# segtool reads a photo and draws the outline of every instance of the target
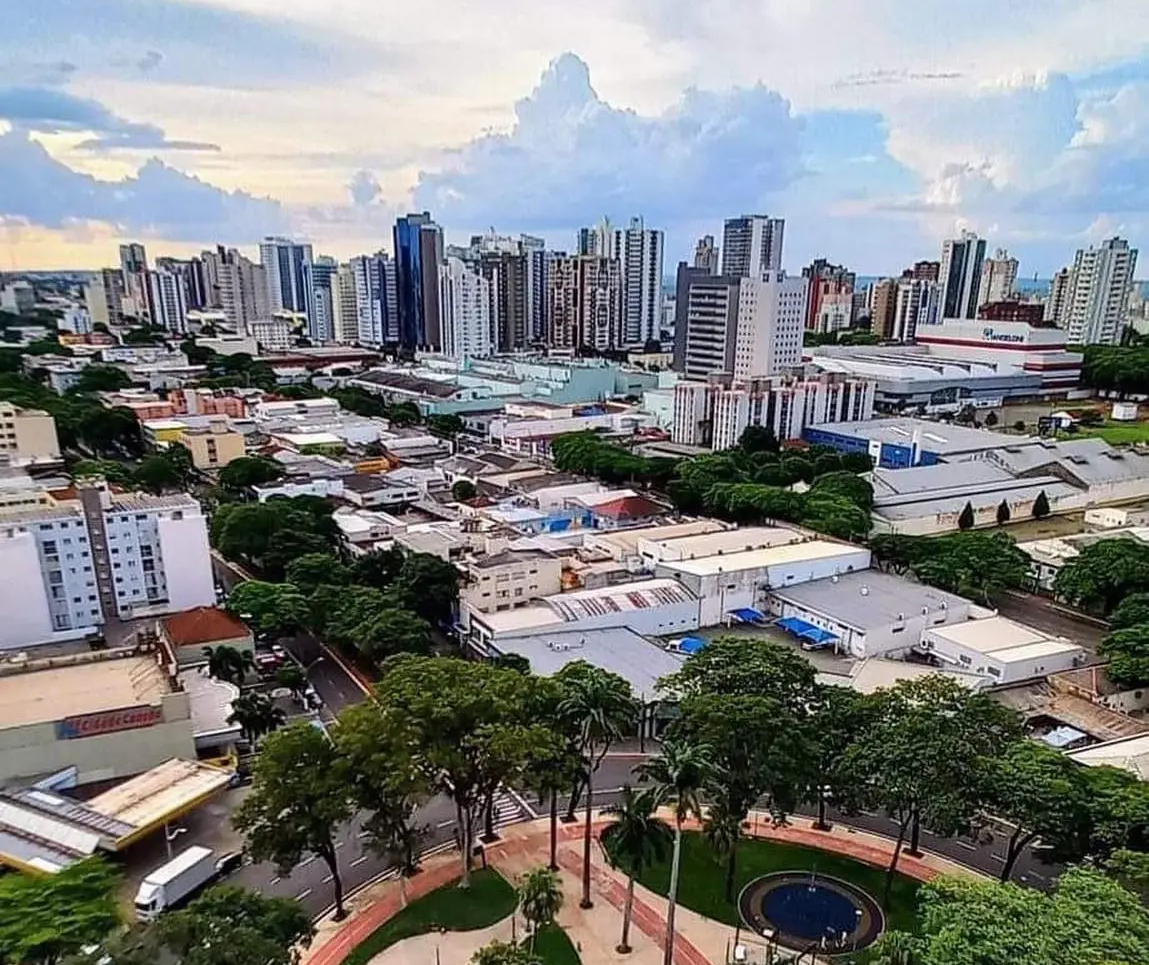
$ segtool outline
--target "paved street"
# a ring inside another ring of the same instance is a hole
[[[1071,612],[1059,606],[1047,597],[1025,593],[1005,593],[996,602],[1001,615],[1027,624],[1046,633],[1063,636],[1078,643],[1094,655],[1101,641],[1108,633],[1108,628],[1088,619],[1075,617]]]

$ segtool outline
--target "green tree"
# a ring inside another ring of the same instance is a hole
[[[102,476],[107,482],[127,486],[135,486],[138,478],[131,468],[124,464],[114,460],[92,459],[81,459],[72,468],[72,476],[76,479],[81,479]]]
[[[911,567],[912,574],[921,581],[956,594],[972,598],[987,606],[992,606],[994,598],[1005,588],[1019,588],[1025,586],[1030,578],[1030,559],[1006,532],[969,531],[929,539],[916,544],[917,557]]]
[[[254,669],[253,657],[249,651],[225,645],[205,647],[203,653],[207,663],[208,675],[214,678],[238,686],[245,680]]]
[[[226,602],[228,610],[249,624],[258,636],[281,637],[295,632],[307,622],[309,611],[308,601],[296,586],[290,583],[274,583],[252,580],[241,583],[234,587]]]
[[[350,579],[353,583],[382,590],[393,585],[402,570],[406,557],[400,549],[375,550],[355,558],[350,565]]]
[[[530,761],[533,748],[547,736],[547,729],[533,722],[531,714],[537,703],[537,679],[489,664],[448,658],[403,654],[386,660],[374,692],[397,742],[411,749],[425,778],[454,802],[461,847],[462,874],[461,887],[469,887],[474,820],[500,783],[516,781]]]
[[[176,956],[181,965],[297,965],[300,959],[300,949],[309,946],[315,930],[305,909],[297,902],[289,899],[268,897],[238,887],[218,886],[210,889],[183,909],[171,912],[161,918],[155,928],[164,947]]]
[[[54,965],[65,957],[97,944],[119,925],[116,901],[118,874],[100,858],[89,858],[51,875],[43,876],[9,874],[0,879],[0,961],[17,965]]]
[[[291,561],[306,554],[330,552],[338,539],[338,529],[331,517],[333,507],[322,500],[314,500],[310,497],[297,497],[293,499],[272,498],[262,503],[223,503],[217,508],[212,524],[211,534],[214,545],[226,557],[263,569],[268,576],[278,578]]]
[[[525,947],[495,940],[477,950],[470,961],[471,965],[542,965],[541,961],[531,950]]]
[[[78,434],[88,447],[98,454],[106,456],[137,456],[142,452],[143,446],[139,423],[133,411],[123,406],[108,408],[97,405],[87,406],[80,412],[77,427]]]
[[[537,794],[540,802],[548,802],[549,822],[549,868],[558,871],[557,852],[558,795],[572,786],[582,773],[582,761],[570,736],[562,731],[562,721],[557,717],[558,691],[543,684],[541,720],[546,722],[549,733],[532,751],[523,774],[524,786]],[[495,664],[520,673],[530,674],[529,663],[524,670],[516,665],[500,664],[496,659]]]
[[[996,882],[944,876],[924,886],[919,893],[921,932],[916,938],[894,931],[882,937],[874,948],[879,961],[910,961],[918,965],[1129,965],[1149,961],[1149,912],[1137,897],[1097,870],[1073,867],[1062,874],[1053,893]],[[894,941],[902,948],[902,958],[883,957]]]
[[[673,811],[675,822],[666,925],[667,934],[663,959],[664,965],[672,965],[675,934],[675,916],[681,861],[682,825],[691,816],[702,819],[702,794],[711,778],[713,768],[709,756],[709,749],[704,746],[667,741],[658,755],[641,763],[636,769],[642,779],[650,781],[656,800],[669,806]]]
[[[71,391],[77,394],[103,392],[113,392],[131,387],[131,380],[122,369],[108,365],[91,364],[83,368],[80,373],[76,384]]]
[[[1071,604],[1108,614],[1126,597],[1136,593],[1149,592],[1149,546],[1135,539],[1116,538],[1097,541],[1082,548],[1078,555],[1059,570],[1053,584],[1054,593]]]
[[[1110,661],[1105,670],[1112,681],[1127,688],[1141,687],[1149,683],[1149,624],[1139,624],[1128,628],[1115,631],[1107,635],[1102,642],[1098,652]]]
[[[994,428],[998,423],[998,417],[995,412],[991,411],[985,416],[984,425],[988,428]]]
[[[452,495],[455,500],[461,502],[473,499],[478,495],[477,490],[474,484],[470,480],[464,479],[459,479],[452,486]]]
[[[812,778],[806,797],[817,802],[818,816],[814,827],[828,831],[827,810],[828,796],[843,802],[855,801],[861,790],[854,785],[855,776],[842,766],[847,751],[859,733],[863,733],[871,726],[877,706],[875,700],[850,688],[831,684],[819,687],[816,699],[810,704],[814,709],[810,730],[815,749],[809,760],[809,772]]]
[[[996,513],[996,518],[998,525],[1003,525],[1009,521],[1011,517],[1011,511],[1007,500],[1003,498],[998,507]]]
[[[431,626],[417,614],[401,609],[388,609],[378,610],[357,628],[355,645],[364,656],[377,663],[395,654],[404,653],[429,654],[432,649]]]
[[[233,460],[219,470],[219,483],[222,488],[236,493],[243,492],[254,486],[264,485],[280,478],[284,475],[284,467],[274,460],[259,456],[250,457],[244,456]]]
[[[144,459],[134,472],[133,478],[136,485],[158,496],[166,491],[182,488],[184,481],[177,466],[163,454],[155,454]]]
[[[1041,490],[1034,502],[1031,512],[1033,518],[1040,520],[1047,518],[1051,513],[1051,507],[1045,490]]]
[[[965,506],[962,510],[958,518],[957,524],[960,531],[965,531],[971,529],[975,523],[975,517],[973,508],[971,503],[967,502]]]
[[[780,447],[778,441],[770,427],[759,425],[749,425],[743,430],[738,443],[738,448],[747,453],[762,452],[778,452]]]
[[[1144,624],[1149,624],[1149,592],[1132,594],[1123,599],[1108,616],[1109,625],[1114,630],[1121,630]]]
[[[285,580],[299,589],[301,593],[310,594],[317,587],[324,584],[339,586],[345,585],[351,581],[349,569],[335,553],[326,552],[306,554],[290,561],[285,568]]]
[[[453,439],[465,429],[463,419],[454,413],[445,415],[431,415],[427,421],[427,428],[433,434],[445,438]]]
[[[883,904],[888,904],[893,879],[908,833],[911,852],[918,852],[918,837],[923,820],[938,834],[954,834],[967,829],[990,795],[990,763],[1021,736],[1018,716],[985,694],[973,693],[949,677],[934,675],[903,682],[878,694],[873,724],[847,749],[842,768],[851,786],[859,789],[860,801],[886,810],[898,826],[897,840],[887,872]]]
[[[1008,882],[1018,857],[1031,842],[1039,837],[1044,845],[1052,847],[1061,861],[1081,860],[1087,850],[1090,818],[1084,769],[1066,756],[1036,741],[1025,739],[1010,746],[1004,755],[991,762],[989,808],[994,815],[1005,819],[1013,829],[1006,841],[1001,880]]]
[[[356,805],[370,814],[363,826],[369,848],[395,864],[399,872],[401,905],[407,906],[406,880],[418,871],[418,846],[430,829],[416,821],[417,810],[431,797],[432,784],[423,770],[423,761],[404,741],[407,730],[393,726],[393,719],[374,702],[369,701],[347,707],[342,714],[336,736],[337,749],[348,766],[352,792]]]
[[[332,880],[336,920],[344,919],[343,888],[335,840],[338,829],[353,815],[353,805],[343,761],[327,736],[307,721],[289,726],[265,740],[254,766],[254,779],[251,791],[234,816],[233,824],[246,837],[247,849],[255,861],[272,860],[282,876],[289,875],[307,853],[317,855],[327,867]]]
[[[433,625],[449,623],[453,617],[458,598],[459,572],[454,565],[431,554],[413,553],[405,557],[394,584],[395,589],[406,597],[408,608]]]
[[[301,700],[308,685],[306,673],[297,663],[289,662],[278,668],[276,672],[276,684],[280,687],[290,690],[295,700]]]
[[[260,737],[270,734],[285,724],[286,715],[267,695],[254,691],[241,694],[232,702],[231,711],[227,719],[228,724],[238,724],[245,739],[254,745]]]
[[[637,720],[638,706],[628,682],[620,676],[581,660],[565,664],[554,677],[561,693],[557,709],[558,717],[566,731],[573,739],[576,752],[582,762],[582,773],[585,784],[585,816],[583,850],[583,892],[580,904],[582,908],[591,908],[590,888],[593,782],[595,773],[612,745],[631,732]]]
[[[521,876],[517,888],[520,912],[531,927],[530,947],[533,952],[539,930],[554,923],[563,904],[564,897],[560,878],[558,873],[546,867],[537,867],[526,872]]]

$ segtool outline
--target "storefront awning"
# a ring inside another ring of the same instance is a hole
[[[756,609],[747,607],[728,611],[727,616],[731,617],[743,623],[762,623],[766,622],[766,616],[761,612]]]

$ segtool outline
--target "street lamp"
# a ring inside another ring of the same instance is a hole
[[[181,835],[187,832],[188,828],[182,827],[171,828],[166,823],[163,830],[168,862],[172,859],[173,855],[172,843]]]

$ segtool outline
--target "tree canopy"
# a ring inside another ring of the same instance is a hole
[[[274,578],[282,577],[287,563],[306,554],[330,552],[337,543],[337,528],[331,517],[333,506],[325,501],[314,497],[297,497],[293,499],[272,498],[262,503],[226,503],[219,506],[213,519],[211,533],[214,545],[225,557],[262,568],[266,574]]]
[[[1136,539],[1116,538],[1100,540],[1083,547],[1078,555],[1065,564],[1054,579],[1053,589],[1057,596],[1076,606],[1108,614],[1125,598],[1133,594],[1149,592],[1149,546]]]
[[[934,537],[921,537],[890,534],[875,534],[869,541],[876,562],[880,567],[901,574],[909,573],[922,582],[990,605],[1002,590],[1026,587],[1030,578],[1030,559],[1005,532],[969,531]]]
[[[243,456],[233,460],[219,470],[218,480],[221,487],[232,492],[243,492],[253,486],[263,485],[281,478],[284,474],[284,467],[275,460],[259,456]]]

